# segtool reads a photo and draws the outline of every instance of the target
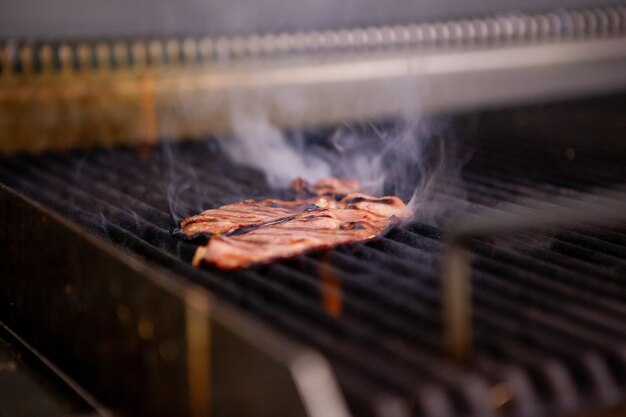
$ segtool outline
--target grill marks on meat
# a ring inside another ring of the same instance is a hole
[[[359,183],[354,180],[331,178],[324,178],[311,185],[303,179],[298,178],[292,182],[293,188],[299,193],[308,197],[289,201],[269,199],[261,201],[249,200],[222,206],[216,209],[211,209],[185,219],[181,222],[180,229],[186,238],[192,239],[199,236],[235,233],[244,229],[253,228],[269,223],[279,222],[289,219],[305,210],[312,205],[323,207],[332,206],[335,202],[335,197],[358,191]],[[319,198],[325,196],[330,198]]]
[[[199,247],[193,259],[193,265],[210,264],[222,269],[237,269],[281,259],[292,257],[310,251],[328,249],[344,244],[369,240],[378,236],[391,226],[403,219],[409,218],[412,214],[400,199],[396,197],[377,198],[358,193],[353,193],[343,197],[338,202],[322,198],[316,200],[317,204],[283,221],[264,224],[253,230],[243,234],[233,235],[215,235],[209,242],[207,246]]]
[[[357,193],[353,194],[350,194],[341,200],[340,206],[349,209],[354,209],[369,212],[384,217],[398,217],[403,219],[412,217],[412,213],[399,197],[389,196],[379,198],[375,198],[365,194]]]
[[[389,219],[366,212],[353,209],[326,209],[320,208],[297,216],[291,220],[267,227],[262,227],[245,234],[234,236],[215,236],[206,247],[200,248],[196,255],[195,264],[208,263],[223,269],[234,269],[294,256],[309,251],[332,248],[342,244],[373,239],[391,225]]]
[[[300,213],[308,207],[313,202],[303,199],[288,201],[267,199],[262,201],[248,200],[207,210],[197,215],[186,218],[181,222],[180,229],[187,238],[194,238],[198,236],[212,234],[210,235],[232,233],[244,228],[256,227],[268,223],[276,222],[282,219],[291,217]]]

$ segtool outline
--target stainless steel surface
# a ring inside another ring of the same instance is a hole
[[[473,341],[472,330],[471,273],[471,255],[468,251],[467,246],[473,238],[504,236],[511,233],[528,232],[558,227],[570,227],[611,224],[626,220],[626,193],[620,190],[614,190],[595,195],[589,195],[583,200],[577,200],[561,197],[550,201],[536,202],[527,205],[523,211],[513,205],[507,210],[506,206],[501,206],[502,212],[490,212],[485,215],[469,215],[453,228],[448,239],[448,244],[441,272],[444,333],[444,347],[449,357],[460,364],[466,362],[471,358]]]
[[[447,0],[443,1],[431,0],[391,0],[383,3],[370,0],[350,0],[339,3],[328,0],[312,2],[301,0],[272,0],[261,3],[248,0],[234,0],[227,2],[184,0],[173,2],[165,0],[115,0],[104,3],[64,0],[55,2],[55,7],[50,7],[46,0],[6,0],[0,15],[0,37],[14,36],[18,37],[45,38],[112,36],[150,36],[156,33],[174,35],[183,33],[233,36],[286,31],[331,29],[353,25],[378,25],[391,22],[400,23],[448,18],[459,18],[472,15],[497,13],[512,10],[527,12],[539,11],[552,7],[589,7],[607,4],[602,0]]]
[[[251,117],[261,109],[261,117],[277,127],[288,128],[429,113],[467,110],[623,90],[626,86],[626,7],[610,7],[598,9],[528,15],[512,14],[494,18],[400,26],[236,38],[172,39],[164,41],[62,45],[55,49],[51,44],[32,49],[7,43],[1,54],[3,71],[0,77],[0,151],[7,152],[121,143],[152,143],[159,138],[185,138],[232,132],[233,118]]]

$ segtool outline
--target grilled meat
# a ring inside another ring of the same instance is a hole
[[[248,200],[208,210],[183,220],[181,229],[185,236],[191,238],[201,235],[212,235],[208,245],[198,248],[193,260],[193,265],[211,264],[223,269],[237,269],[290,257],[309,251],[332,248],[338,245],[372,239],[400,220],[411,217],[411,212],[398,197],[377,198],[357,192],[360,187],[357,181],[332,178],[325,178],[313,184],[301,179],[295,180],[292,185],[297,192],[304,194],[303,198],[287,201],[270,199],[261,201]]]
[[[260,201],[246,200],[214,209],[207,210],[199,214],[187,218],[182,221],[180,227],[186,237],[191,238],[202,235],[232,233],[241,229],[258,226],[294,216],[301,212],[311,204],[310,200],[301,199],[290,201],[268,199]]]
[[[257,227],[264,224],[283,221],[303,211],[307,206],[314,204],[319,207],[327,207],[334,204],[335,196],[342,197],[348,193],[357,191],[359,187],[358,181],[332,178],[325,178],[313,184],[309,183],[302,179],[294,180],[292,185],[296,191],[309,197],[290,201],[268,199],[260,201],[248,200],[211,209],[185,219],[181,222],[180,229],[185,236],[191,239],[199,236],[232,233],[243,229]],[[322,195],[328,198],[317,197]]]
[[[384,217],[395,217],[403,219],[410,218],[412,213],[399,197],[389,196],[377,198],[361,193],[354,193],[346,196],[336,204],[340,207],[348,209],[355,209],[364,211]]]
[[[360,185],[358,181],[350,179],[341,179],[329,177],[321,179],[314,184],[310,184],[305,180],[301,178],[295,179],[292,183],[292,187],[301,194],[318,195],[344,195],[360,191]]]
[[[211,239],[207,246],[198,248],[193,261],[194,266],[205,264],[211,264],[223,269],[236,269],[280,259],[287,258],[313,250],[329,249],[342,244],[364,241],[374,238],[379,235],[392,225],[411,216],[411,212],[398,197],[375,198],[361,194],[349,194],[335,204],[324,207],[315,205],[287,220],[264,225],[246,233],[233,236],[216,236]]]

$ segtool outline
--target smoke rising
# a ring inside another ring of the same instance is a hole
[[[279,108],[283,117],[304,120],[308,110],[307,98],[301,94],[282,92],[267,96],[244,94],[234,91],[229,93],[227,118],[231,133],[216,137],[220,153],[225,154],[241,170],[243,166],[259,171],[255,176],[267,183],[276,192],[287,189],[295,178],[301,177],[311,182],[330,176],[358,179],[364,191],[373,195],[397,195],[414,211],[416,219],[438,225],[440,217],[453,206],[462,210],[465,199],[461,191],[454,191],[458,196],[452,205],[448,193],[446,201],[441,201],[439,191],[449,183],[458,183],[460,169],[470,158],[459,146],[455,132],[455,124],[445,117],[426,117],[421,115],[419,97],[422,88],[413,79],[380,91],[382,100],[389,101],[402,114],[393,119],[360,122],[347,122],[324,128],[302,128],[286,130],[276,125],[270,116],[272,109]],[[183,161],[176,154],[176,148],[165,144],[165,157],[168,162],[169,187],[165,190],[172,218],[177,222],[184,217],[215,206],[214,198],[210,198],[212,185],[203,180],[204,175]],[[223,203],[260,196],[250,194],[249,189]],[[229,181],[228,175],[224,175],[224,181]]]
[[[258,169],[265,173],[268,182],[274,187],[287,187],[293,179],[299,176],[312,181],[331,175],[331,170],[328,162],[305,151],[305,140],[301,137],[293,136],[291,142],[280,129],[272,125],[264,108],[257,105],[231,113],[234,135],[222,141],[223,148],[234,162],[247,165]]]
[[[301,177],[309,181],[314,181],[326,176],[334,176],[358,179],[366,192],[376,195],[397,195],[403,199],[421,220],[437,223],[442,210],[442,203],[438,199],[438,189],[458,179],[461,167],[469,160],[469,154],[464,154],[458,146],[451,122],[443,118],[404,117],[391,122],[342,124],[334,128],[313,130],[283,131],[271,123],[261,108],[233,112],[232,122],[235,135],[221,138],[220,143],[233,161],[262,170],[272,187],[287,187],[294,178]],[[459,194],[458,202],[464,201],[464,196]]]

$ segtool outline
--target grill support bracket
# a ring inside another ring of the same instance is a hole
[[[444,326],[443,337],[444,347],[449,359],[462,365],[471,359],[473,346],[471,284],[472,269],[471,264],[471,256],[468,247],[473,239],[500,236],[512,233],[559,227],[574,227],[582,224],[605,225],[626,220],[626,194],[620,191],[610,191],[603,194],[591,195],[585,200],[573,200],[563,197],[549,201],[540,202],[530,206],[534,213],[526,210],[522,213],[513,208],[497,216],[489,215],[481,216],[479,221],[463,220],[448,237],[448,248],[442,262],[441,274],[442,288],[442,317]]]
[[[348,417],[348,412],[328,364],[319,354],[288,340],[232,307],[212,298],[207,291],[193,284],[166,277],[163,272],[96,238],[76,225],[3,185],[0,185],[0,246],[6,250],[0,261],[0,321],[41,353],[49,362],[62,369],[83,388],[116,412],[152,416],[181,416],[200,417],[233,415],[268,416],[274,415]],[[323,410],[310,408],[311,398],[322,395],[328,400]]]

